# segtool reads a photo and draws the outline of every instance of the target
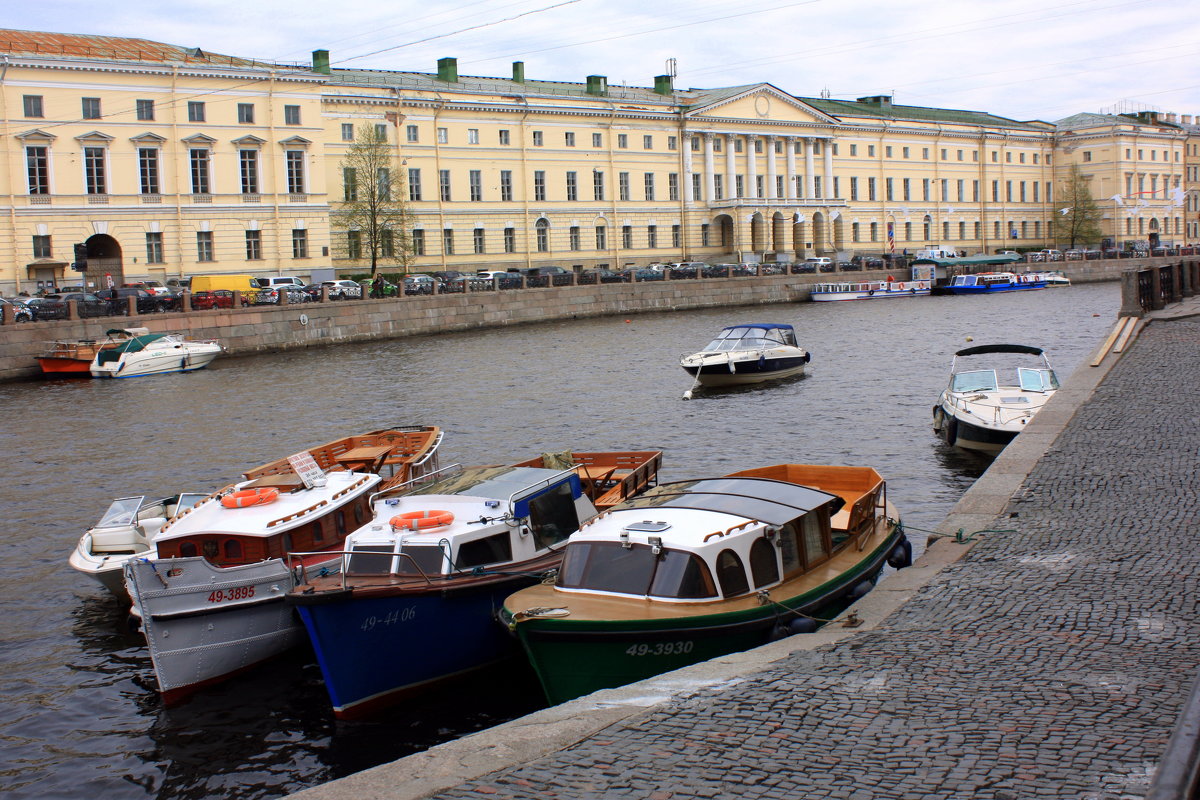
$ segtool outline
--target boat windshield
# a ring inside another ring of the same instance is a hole
[[[762,349],[788,344],[795,345],[794,332],[783,329],[751,326],[726,329],[704,348],[703,352],[721,352]]]
[[[558,579],[558,586],[631,595],[683,599],[703,599],[717,596],[709,568],[698,555],[681,550],[663,549],[657,556],[649,545],[633,544],[625,548],[620,542],[579,542],[569,544]]]
[[[975,370],[971,371],[956,373],[953,377],[951,384],[951,392],[997,391],[998,381],[995,370]]]
[[[134,524],[136,520],[138,511],[145,500],[144,496],[115,499],[106,511],[96,527],[111,527]]]
[[[1025,391],[1043,392],[1057,389],[1059,384],[1053,370],[1045,369],[1019,368],[1018,373],[1020,388]]]

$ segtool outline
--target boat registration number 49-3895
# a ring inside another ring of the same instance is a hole
[[[635,656],[681,655],[690,653],[695,645],[692,641],[678,641],[676,642],[663,642],[651,644],[645,643],[632,645],[625,651],[626,655]]]
[[[217,590],[210,593],[207,598],[209,603],[218,603],[253,598],[255,594],[255,586],[250,586],[236,587],[226,590]]]

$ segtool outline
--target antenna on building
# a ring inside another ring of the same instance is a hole
[[[828,87],[826,87],[821,90],[820,95],[821,99],[830,99],[831,93]]]
[[[665,69],[666,73],[673,79],[677,76],[677,60],[675,57],[671,57],[666,60]]]

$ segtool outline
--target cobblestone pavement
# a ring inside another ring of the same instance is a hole
[[[1064,798],[1095,800],[1143,797],[1200,663],[1199,427],[1194,406],[1200,394],[1200,320],[1152,323],[1102,383],[1025,482],[1006,515],[961,561],[949,567],[878,628],[821,649],[795,653],[777,667],[728,688],[698,694],[612,727],[565,750],[441,793],[445,800],[485,797],[584,800],[703,798],[987,799]]]

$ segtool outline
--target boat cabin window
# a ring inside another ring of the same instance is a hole
[[[543,493],[529,502],[530,524],[537,550],[541,550],[564,540],[579,528],[579,520],[570,483],[565,482]]]
[[[998,382],[995,370],[975,370],[955,374],[951,386],[951,391],[958,392],[993,391],[997,390]]]
[[[755,588],[760,588],[779,581],[779,568],[774,545],[764,537],[755,540],[751,547],[750,556],[751,572]]]
[[[431,576],[441,574],[443,568],[444,552],[440,546],[430,545],[412,545],[402,544],[400,552],[401,556],[397,561],[395,573],[399,575]]]
[[[393,554],[393,545],[362,545],[354,547],[350,556],[346,571],[349,575],[382,574],[390,573]]]
[[[720,552],[716,561],[716,569],[717,577],[722,593],[726,597],[731,597],[748,593],[749,587],[745,571],[740,558],[733,550],[727,549]]]
[[[779,530],[778,537],[780,555],[782,560],[784,576],[789,578],[803,570],[804,566],[801,546],[798,540],[798,533],[795,523],[789,522]]]
[[[318,519],[312,522],[309,527],[311,538],[314,544],[323,543],[323,528],[321,520]]]
[[[494,535],[460,544],[455,564],[457,568],[464,569],[496,563],[512,561],[512,547],[510,533],[506,531]]]
[[[719,352],[757,349],[767,347],[775,347],[781,344],[787,344],[796,345],[794,331],[779,328],[747,327],[725,330],[704,348],[704,352]]]
[[[582,542],[569,545],[557,581],[558,586],[641,596],[686,599],[698,599],[716,597],[716,589],[707,567],[699,556],[685,551],[664,549],[657,557],[649,545],[633,544],[627,548],[616,542]]]
[[[1047,370],[1027,368],[1018,368],[1019,387],[1024,391],[1042,392],[1057,389],[1059,384],[1052,370]]]
[[[345,515],[344,509],[339,509],[335,514],[335,529],[336,533],[339,538],[344,538],[347,533]]]
[[[800,521],[806,568],[811,568],[829,558],[830,550],[826,533],[820,517],[815,514],[806,514]]]
[[[134,524],[137,513],[144,500],[143,496],[114,500],[106,511],[96,527],[108,527]]]
[[[202,551],[204,558],[211,562],[215,562],[219,554],[219,548],[218,543],[214,540],[207,540],[202,543]]]
[[[194,557],[198,555],[197,545],[193,542],[188,541],[180,543],[180,557]]]
[[[242,545],[237,539],[229,539],[224,542],[224,556],[225,560],[241,560],[243,556]]]

